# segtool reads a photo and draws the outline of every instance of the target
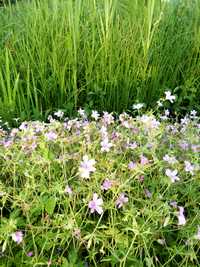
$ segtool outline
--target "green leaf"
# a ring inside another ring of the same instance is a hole
[[[45,210],[49,213],[47,214],[52,215],[54,211],[56,204],[56,198],[55,197],[51,197],[49,198],[48,198],[45,204]]]

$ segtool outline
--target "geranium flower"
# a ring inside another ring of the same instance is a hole
[[[165,173],[171,180],[173,184],[175,181],[179,181],[181,179],[177,176],[178,172],[179,171],[175,170],[166,169]]]
[[[177,163],[177,161],[175,157],[173,156],[170,157],[167,153],[163,158],[163,160],[169,163],[169,164],[173,164]]]
[[[177,202],[175,201],[171,201],[170,204],[173,208],[177,208]]]
[[[136,149],[138,146],[136,142],[134,142],[130,143],[128,139],[127,146],[127,148],[134,149]]]
[[[61,119],[64,115],[64,112],[60,110],[59,110],[53,114],[55,115],[55,116]]]
[[[102,139],[107,138],[108,138],[108,134],[107,129],[105,126],[102,126],[100,130],[100,132]]]
[[[195,168],[194,167],[189,161],[184,161],[185,167],[185,171],[191,173],[189,174],[194,175],[194,172],[193,172]]]
[[[86,116],[84,109],[80,108],[79,108],[78,112],[81,117],[85,118]]]
[[[91,116],[93,118],[97,121],[100,115],[98,112],[93,110]]]
[[[28,258],[29,257],[32,257],[33,256],[33,252],[31,251],[27,253]]]
[[[82,178],[88,178],[90,177],[90,173],[93,172],[95,172],[96,168],[94,166],[96,162],[94,159],[89,159],[87,155],[85,155],[84,157],[83,155],[83,160],[80,165],[79,169],[79,173]]]
[[[89,208],[91,213],[94,213],[95,211],[99,214],[102,214],[103,212],[103,207],[102,209],[103,202],[102,198],[98,198],[98,194],[96,193],[93,194],[93,199],[89,202],[88,206]]]
[[[186,220],[184,214],[184,208],[183,207],[179,207],[178,221],[178,225],[185,225],[186,224]]]
[[[143,106],[144,108],[144,103],[138,103],[136,104],[135,104],[131,107],[134,109],[138,110],[142,108]]]
[[[126,197],[124,193],[121,193],[117,200],[116,199],[116,204],[117,208],[121,208],[122,206],[128,202],[128,197]]]
[[[111,147],[114,145],[111,143],[110,144],[108,138],[105,138],[101,143],[101,151],[104,152],[109,152]]]
[[[22,231],[18,231],[14,233],[13,232],[11,236],[13,240],[14,241],[18,244],[20,244],[23,240],[23,235]]]
[[[71,187],[67,185],[65,188],[64,193],[67,194],[72,195],[73,192]]]
[[[129,161],[128,168],[128,169],[132,170],[133,169],[138,165],[134,162],[132,160],[130,163]]]
[[[158,100],[157,103],[158,107],[162,107],[163,105],[162,100]]]
[[[149,162],[148,158],[142,155],[140,157],[140,163],[141,165],[145,165],[149,163]]]
[[[103,120],[104,124],[108,125],[114,123],[114,116],[113,118],[112,114],[110,114],[107,112],[103,112]]]
[[[179,145],[183,150],[187,150],[189,148],[189,144],[187,142],[183,141],[184,142],[179,143]]]
[[[48,141],[52,141],[57,139],[57,134],[51,131],[47,133],[46,132],[45,136]]]
[[[172,95],[170,91],[165,91],[165,96],[166,94],[165,99],[165,100],[169,100],[172,104],[174,102],[176,97],[173,95]]]
[[[105,179],[101,187],[101,189],[106,191],[110,189],[112,187],[113,183],[114,182],[108,179]]]
[[[26,130],[28,127],[28,123],[25,121],[24,123],[23,121],[19,128],[21,130]]]

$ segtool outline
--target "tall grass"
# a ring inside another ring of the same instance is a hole
[[[111,110],[120,111],[129,108],[134,101],[146,102],[148,106],[152,106],[166,88],[176,89],[179,96],[180,105],[190,107],[199,93],[200,79],[200,64],[199,60],[200,46],[200,0],[186,1],[187,0],[169,2],[156,0],[104,0],[100,1],[94,0],[39,0],[37,1],[25,1],[2,9],[0,15],[1,37],[0,44],[0,114],[7,119],[11,116],[20,116],[24,119],[33,117],[38,118],[58,108],[65,109],[70,115],[79,106],[111,111]]]

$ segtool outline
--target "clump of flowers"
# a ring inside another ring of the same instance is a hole
[[[200,173],[199,158],[200,130],[199,118],[195,112],[191,112],[182,119],[173,121],[173,109],[167,109],[166,105],[172,105],[177,98],[170,92],[166,92],[164,99],[160,100],[163,110],[162,116],[156,116],[151,113],[142,113],[142,106],[137,104],[134,108],[141,112],[133,112],[139,116],[134,117],[124,112],[119,115],[119,119],[115,119],[112,113],[105,112],[101,114],[95,110],[91,112],[79,109],[77,118],[64,118],[64,111],[59,110],[52,115],[47,123],[38,121],[22,122],[19,127],[5,131],[0,131],[0,190],[1,214],[0,235],[2,252],[0,258],[2,265],[9,266],[16,259],[16,266],[27,266],[40,263],[60,266],[72,261],[73,266],[96,265],[101,264],[100,259],[110,265],[119,265],[118,259],[123,255],[122,262],[123,266],[142,265],[147,264],[147,258],[160,267],[165,261],[170,266],[184,266],[186,258],[189,263],[188,251],[198,255],[198,243],[200,239],[199,214],[198,210],[199,206],[200,193],[198,189]],[[200,266],[199,257],[195,256],[190,263],[195,266]],[[174,244],[176,244],[176,252],[177,257],[173,257]],[[160,245],[165,250],[159,249]],[[12,229],[24,229],[16,231]]]

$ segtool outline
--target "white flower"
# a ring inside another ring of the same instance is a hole
[[[157,103],[158,107],[162,107],[163,105],[163,104],[160,99],[159,101],[158,99]]]
[[[80,108],[79,108],[78,112],[81,117],[85,118],[86,116],[84,109]]]
[[[91,116],[93,118],[96,120],[98,120],[98,119],[100,115],[98,112],[93,110]]]
[[[173,95],[172,96],[170,91],[165,91],[165,96],[166,94],[165,100],[169,100],[172,104],[173,103],[176,97]]]
[[[165,111],[165,116],[169,116],[170,114],[170,112],[167,108]]]
[[[190,114],[192,117],[196,117],[197,113],[197,111],[193,110],[190,112]]]
[[[82,178],[88,178],[90,177],[90,173],[93,172],[95,172],[96,168],[94,166],[96,162],[94,159],[89,159],[87,155],[85,155],[84,157],[83,155],[83,160],[80,165],[79,169],[79,173]]]
[[[55,116],[59,118],[62,118],[64,116],[64,112],[63,112],[60,110],[59,110],[53,114],[55,115]]]
[[[132,107],[132,108],[137,110],[141,109],[144,105],[143,103],[136,103],[138,104],[134,104]]]
[[[173,184],[175,181],[179,181],[180,179],[177,175],[178,171],[176,170],[173,171],[169,169],[166,169],[165,175],[166,174],[171,180]]]
[[[181,118],[181,124],[183,125],[187,125],[190,121],[190,119],[185,116],[182,120]]]

